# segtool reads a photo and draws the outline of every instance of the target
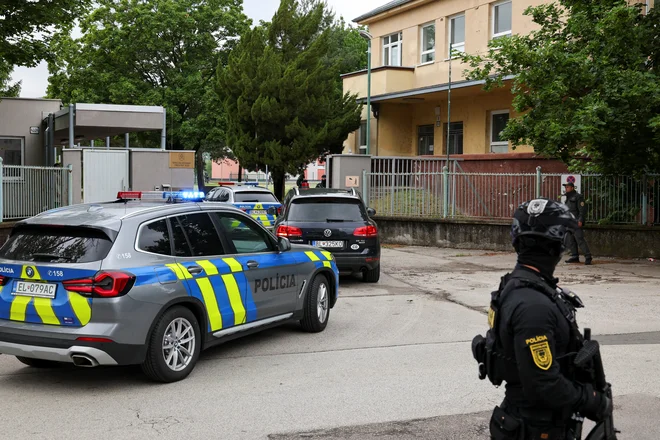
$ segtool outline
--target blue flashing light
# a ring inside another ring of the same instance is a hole
[[[163,199],[173,199],[194,200],[204,200],[205,196],[204,192],[198,191],[179,191],[175,192],[163,192]]]
[[[245,185],[248,186],[255,186],[255,187],[259,185],[259,182],[246,182]]]

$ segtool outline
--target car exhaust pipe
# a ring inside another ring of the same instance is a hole
[[[72,354],[71,357],[74,365],[78,367],[90,368],[98,366],[99,364],[95,359],[87,355],[83,354]]]

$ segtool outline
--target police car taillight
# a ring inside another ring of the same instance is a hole
[[[0,286],[2,286],[6,285],[9,280],[10,279],[4,276],[0,276]]]
[[[66,290],[90,297],[102,297],[109,298],[121,296],[127,293],[132,287],[135,281],[135,276],[131,274],[123,272],[98,272],[94,278],[88,278],[64,281],[63,284]]]

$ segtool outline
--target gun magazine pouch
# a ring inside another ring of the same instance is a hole
[[[523,421],[510,415],[498,406],[495,406],[489,425],[491,440],[524,440],[524,428]]]

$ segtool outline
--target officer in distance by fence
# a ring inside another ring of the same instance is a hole
[[[569,228],[567,236],[567,246],[571,253],[571,257],[565,263],[580,263],[578,245],[585,257],[585,265],[592,265],[592,257],[590,249],[584,235],[583,227],[585,223],[587,211],[587,207],[583,195],[577,192],[573,182],[569,181],[563,185],[566,189],[566,201],[565,203],[578,222],[576,228]]]
[[[567,440],[581,437],[575,435],[577,416],[600,422],[612,414],[611,395],[596,388],[591,377],[575,367],[574,358],[585,342],[577,327],[575,311],[584,305],[575,294],[558,288],[554,272],[565,250],[563,242],[567,229],[577,228],[577,222],[566,205],[550,199],[536,199],[522,204],[515,211],[511,230],[512,242],[518,256],[515,269],[503,277],[498,290],[492,293],[488,319],[489,329],[485,337],[477,334],[472,343],[473,355],[478,362],[480,379],[488,378],[496,387],[506,382],[505,399],[495,408],[490,421],[490,432],[492,440]]]

